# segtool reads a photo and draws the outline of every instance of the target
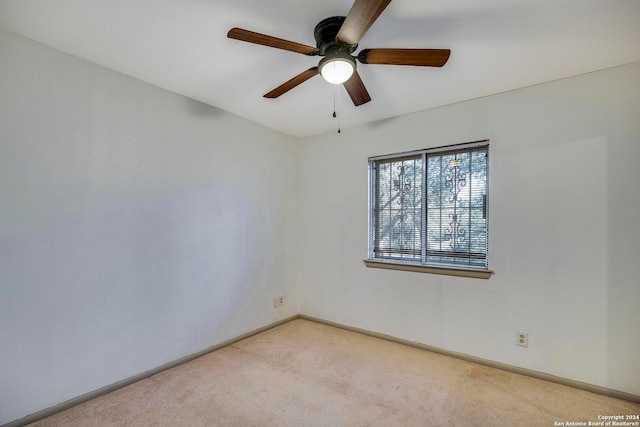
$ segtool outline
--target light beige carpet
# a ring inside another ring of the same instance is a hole
[[[50,417],[32,425],[41,426],[554,426],[554,422],[598,421],[598,415],[640,414],[640,405],[472,363],[305,320],[298,319],[290,322]]]

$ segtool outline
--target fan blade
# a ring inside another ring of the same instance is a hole
[[[371,26],[391,1],[392,0],[355,0],[355,1],[338,33],[337,38],[340,42],[352,45],[357,44],[366,32]]]
[[[275,89],[264,95],[265,98],[269,98],[273,99],[278,97],[289,91],[302,83],[318,74],[318,67],[314,67],[305,71],[291,79],[286,82]]]
[[[233,39],[280,49],[308,55],[317,55],[318,51],[316,48],[309,46],[286,40],[246,30],[238,28],[233,28],[228,32],[227,37]]]
[[[345,88],[352,100],[355,106],[359,106],[368,102],[372,100],[366,88],[357,71],[354,71],[354,73],[348,81],[343,84]]]
[[[364,64],[378,64],[401,65],[441,67],[448,61],[450,54],[450,49],[365,49],[360,52],[357,59]]]

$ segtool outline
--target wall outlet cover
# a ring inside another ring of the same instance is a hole
[[[528,347],[528,332],[518,331],[516,337],[516,345],[524,347]]]

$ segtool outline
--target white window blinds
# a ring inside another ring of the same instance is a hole
[[[370,172],[369,245],[369,259],[383,259],[430,265],[488,269],[488,141],[479,142],[379,157],[369,159]]]

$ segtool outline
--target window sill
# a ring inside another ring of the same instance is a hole
[[[371,260],[368,259],[363,261],[367,267],[416,272],[434,274],[483,279],[488,279],[493,274],[493,270],[481,270],[450,267],[439,267],[416,264],[403,263],[391,261]]]

